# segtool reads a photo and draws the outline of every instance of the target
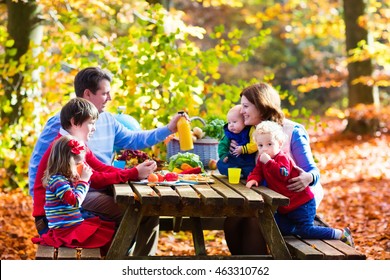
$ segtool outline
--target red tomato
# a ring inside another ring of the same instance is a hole
[[[178,174],[174,172],[170,172],[166,174],[165,175],[165,180],[168,181],[177,181],[178,179]]]
[[[158,177],[158,182],[163,182],[165,180],[164,176],[160,173],[156,173]]]

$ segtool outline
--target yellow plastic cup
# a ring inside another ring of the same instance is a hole
[[[241,168],[228,168],[228,177],[229,183],[234,184],[238,184],[240,181],[241,172]]]

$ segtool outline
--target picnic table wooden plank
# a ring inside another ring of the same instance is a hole
[[[38,260],[41,260],[56,259],[57,253],[55,248],[51,246],[38,245],[36,256],[37,261]]]
[[[181,204],[186,205],[199,205],[200,203],[200,196],[191,186],[187,185],[180,185],[182,186],[177,186],[175,187],[175,191],[178,193],[181,198]]]
[[[192,186],[196,192],[200,194],[202,203],[205,205],[213,205],[218,206],[223,205],[224,201],[223,197],[220,195],[215,191],[207,184],[203,184],[201,185],[194,185]]]
[[[319,251],[324,254],[324,259],[345,259],[346,257],[343,253],[331,246],[322,240],[314,239],[301,239],[311,247]]]
[[[301,240],[300,240],[294,236],[284,236],[284,239],[292,255],[296,257],[298,259],[308,259],[312,260],[316,259],[317,260],[322,259],[324,258],[323,254]]]
[[[215,181],[215,183],[211,184],[210,185],[212,189],[213,189],[224,198],[224,203],[227,205],[234,205],[239,206],[244,205],[245,201],[245,198],[230,188],[228,187],[223,183],[219,181]]]
[[[259,194],[255,192],[248,188],[241,182],[239,184],[233,185],[229,184],[227,176],[221,175],[213,175],[214,179],[215,178],[245,198],[245,201],[248,206],[254,206],[258,207],[259,205],[259,201],[262,205],[264,202],[263,197]]]
[[[80,254],[80,259],[85,260],[96,260],[101,259],[100,249],[98,248],[92,248],[88,249],[82,248]]]
[[[158,186],[153,187],[154,191],[160,196],[160,203],[178,204],[180,201],[180,197],[177,192],[176,192],[169,186],[162,186],[156,185]]]
[[[360,253],[354,248],[346,244],[340,240],[324,240],[324,242],[328,244],[345,254],[347,259],[359,260],[363,260],[367,258],[366,257],[365,255]]]
[[[130,204],[134,204],[134,193],[132,189],[128,183],[124,184],[114,184],[114,195],[115,201],[119,204],[127,205]]]
[[[290,254],[284,239],[278,227],[274,218],[274,212],[271,206],[265,203],[263,211],[259,212],[258,222],[263,236],[270,250],[272,255],[275,259],[286,260],[291,260],[291,254]]]
[[[60,260],[68,260],[77,259],[77,250],[73,248],[61,247],[58,248],[58,252],[57,259]]]
[[[192,231],[194,246],[196,255],[206,255],[206,252],[204,239],[202,226],[200,217],[190,217],[190,218],[192,225]]]
[[[158,194],[151,187],[147,185],[137,184],[131,183],[131,187],[132,187],[134,193],[136,194],[135,199],[140,201],[141,204],[146,205],[156,205],[160,203],[160,198]]]
[[[261,186],[257,187],[252,187],[253,190],[262,195],[263,198],[266,203],[273,206],[274,207],[285,206],[289,205],[289,198],[270,189],[270,188],[264,186]]]
[[[123,257],[128,255],[129,248],[129,244],[131,244],[135,236],[141,221],[144,214],[143,210],[140,206],[138,202],[136,202],[135,205],[130,205],[126,210],[123,217],[121,222],[112,242],[108,252],[105,259],[122,259]]]

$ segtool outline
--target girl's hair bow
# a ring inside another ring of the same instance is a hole
[[[77,140],[72,139],[68,142],[68,146],[72,149],[71,150],[72,153],[77,155],[81,153],[81,152],[85,150],[84,146],[80,144]]]

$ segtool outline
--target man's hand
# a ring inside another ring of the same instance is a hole
[[[187,114],[185,113],[177,113],[177,114],[173,116],[170,122],[169,122],[167,126],[168,128],[172,133],[176,133],[178,131],[177,124],[179,120],[182,116],[186,117],[186,118],[189,122],[189,118]]]
[[[287,186],[288,189],[292,191],[298,192],[302,191],[313,181],[313,177],[311,173],[306,172],[302,169],[297,166],[297,169],[300,171],[300,175],[294,178],[291,178],[289,181],[290,184],[288,185]]]

